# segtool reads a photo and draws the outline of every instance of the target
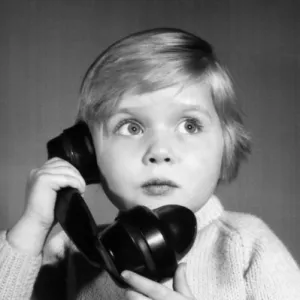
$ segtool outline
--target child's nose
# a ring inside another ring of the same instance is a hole
[[[169,142],[165,139],[159,139],[150,144],[143,158],[143,162],[145,165],[152,164],[160,164],[164,163],[173,164],[175,163],[176,159],[175,155]]]

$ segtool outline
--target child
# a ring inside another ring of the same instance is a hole
[[[167,204],[177,204],[188,207],[195,213],[198,229],[196,239],[192,248],[182,260],[173,278],[161,284],[126,271],[122,274],[131,288],[127,290],[118,287],[105,271],[91,267],[74,248],[62,232],[44,247],[45,241],[54,223],[53,211],[57,191],[66,186],[76,187],[82,194],[85,189],[85,182],[77,170],[67,162],[57,158],[50,159],[40,168],[32,171],[28,181],[27,204],[24,214],[15,226],[0,236],[0,299],[31,299],[45,299],[140,299],[171,300],[197,299],[201,300],[220,299],[300,299],[300,272],[298,266],[282,243],[262,221],[253,216],[225,211],[214,193],[218,184],[231,181],[236,177],[241,161],[247,157],[250,149],[249,140],[236,105],[231,81],[226,71],[217,60],[211,46],[203,40],[189,33],[175,29],[156,29],[135,34],[121,40],[109,47],[94,63],[88,71],[82,84],[78,120],[87,122],[92,135],[99,168],[105,179],[104,189],[112,202],[121,212],[137,205],[146,205],[152,209]]]

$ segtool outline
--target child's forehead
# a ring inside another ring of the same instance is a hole
[[[151,92],[139,94],[132,92],[128,92],[123,94],[114,110],[115,112],[128,110],[151,109],[153,108],[158,110],[163,108],[168,109],[176,108],[177,109],[182,110],[202,108],[211,109],[213,108],[213,104],[212,99],[211,90],[208,84],[201,83],[186,86],[178,85],[165,88],[161,89]]]

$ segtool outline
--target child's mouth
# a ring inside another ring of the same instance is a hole
[[[178,188],[178,185],[172,181],[169,180],[153,179],[149,181],[148,181],[143,184],[142,185],[143,192],[148,195],[153,196],[159,196],[166,195],[172,192],[177,188]]]

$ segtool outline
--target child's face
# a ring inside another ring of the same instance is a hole
[[[172,87],[141,95],[125,94],[113,114],[105,124],[92,127],[92,134],[96,151],[98,165],[107,182],[109,189],[117,196],[110,200],[121,210],[130,208],[136,205],[144,205],[152,209],[166,204],[177,204],[185,206],[196,212],[209,198],[213,194],[219,178],[223,151],[223,137],[220,122],[214,107],[209,87],[204,84],[192,85],[182,89],[178,87]]]

